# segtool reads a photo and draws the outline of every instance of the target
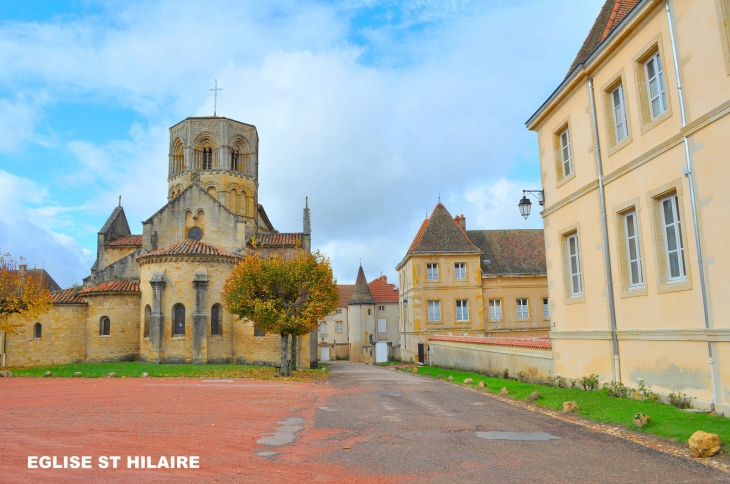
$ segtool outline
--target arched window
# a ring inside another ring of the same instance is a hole
[[[208,147],[204,148],[203,147],[202,168],[202,169],[206,170],[208,169],[212,169],[213,165],[213,155],[212,148]]]
[[[173,323],[172,332],[173,336],[185,336],[185,307],[181,304],[176,304],[173,308]]]
[[[234,213],[238,213],[238,193],[236,189],[231,189],[229,200],[229,205],[230,210]]]
[[[144,314],[144,320],[143,337],[145,338],[149,338],[150,332],[149,324],[150,324],[151,313],[151,309],[150,305],[146,305],[145,307]]]
[[[221,307],[218,303],[212,306],[211,313],[211,336],[222,336],[221,311]]]
[[[42,335],[42,324],[38,322],[39,323],[35,323],[33,329],[34,339],[41,339]]]
[[[181,140],[177,137],[173,145],[171,156],[171,165],[170,174],[172,175],[180,173],[184,170],[184,154],[183,150],[184,148]]]
[[[105,316],[100,319],[100,335],[102,336],[106,336],[110,335],[110,319]]]

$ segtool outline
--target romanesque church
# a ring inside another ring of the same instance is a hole
[[[239,363],[273,364],[279,361],[280,335],[264,335],[251,322],[238,319],[225,311],[221,293],[226,277],[244,254],[254,251],[264,256],[291,257],[298,250],[311,250],[310,211],[305,203],[302,232],[282,233],[276,230],[258,200],[259,139],[255,126],[222,117],[197,117],[186,119],[170,128],[170,142],[167,203],[142,223],[142,234],[132,234],[121,201],[98,233],[97,258],[82,286],[53,292],[53,310],[33,321],[19,321],[16,330],[6,335],[4,347],[6,366],[25,366],[90,361],[137,360],[152,362]],[[300,338],[299,365],[310,366],[310,343],[307,338]]]

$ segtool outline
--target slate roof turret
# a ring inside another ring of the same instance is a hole
[[[348,303],[349,305],[370,304],[375,304],[375,301],[372,296],[363,270],[362,265],[360,265],[354,289],[351,297]]]

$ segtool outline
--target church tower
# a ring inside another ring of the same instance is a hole
[[[232,212],[245,218],[250,227],[257,227],[259,222],[258,197],[258,134],[255,126],[223,117],[190,117],[170,128],[168,188],[168,200],[170,201],[180,194],[188,185],[197,180],[207,192]]]

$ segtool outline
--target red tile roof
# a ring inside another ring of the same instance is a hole
[[[70,288],[63,290],[54,292],[51,294],[52,304],[84,304],[87,302],[82,298],[77,296],[78,288]]]
[[[428,339],[439,341],[446,341],[492,345],[522,347],[545,349],[552,349],[551,339],[547,337],[505,338],[479,337],[447,336],[432,336]]]
[[[348,303],[352,296],[355,286],[353,285],[344,285],[338,284],[339,297],[339,301],[338,305],[341,307],[347,306]]]
[[[190,239],[175,243],[165,247],[152,251],[145,255],[140,257],[140,259],[152,256],[181,255],[204,255],[223,256],[239,258],[240,256],[214,246],[195,240]]]
[[[77,293],[78,296],[83,296],[104,293],[140,293],[140,284],[138,280],[120,279],[106,282],[93,287],[85,288]]]
[[[301,247],[302,243],[302,233],[262,233],[255,236],[256,246],[265,247]]]
[[[383,275],[368,284],[370,289],[371,294],[377,303],[390,303],[395,302],[396,304],[399,300],[398,292],[395,285],[387,282],[387,276]]]
[[[142,241],[143,235],[128,235],[130,236],[121,237],[105,245],[110,246],[135,247],[142,247]]]

